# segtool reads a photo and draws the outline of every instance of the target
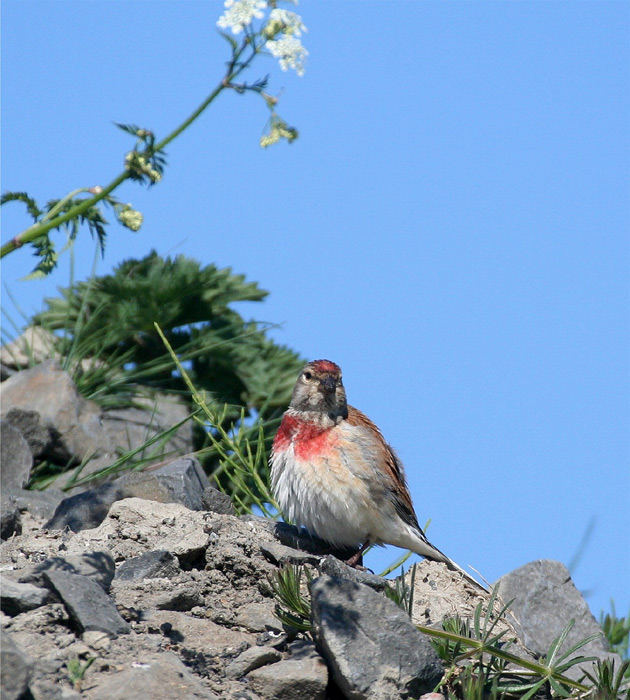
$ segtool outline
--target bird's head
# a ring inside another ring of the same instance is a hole
[[[330,360],[315,360],[307,364],[300,373],[293,391],[290,407],[297,411],[305,411],[325,413],[332,419],[336,421],[338,417],[346,418],[348,414],[346,396],[342,381],[341,368]]]

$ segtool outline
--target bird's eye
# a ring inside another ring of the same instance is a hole
[[[303,375],[306,380],[308,380],[312,379],[312,373],[308,371],[305,371]]]

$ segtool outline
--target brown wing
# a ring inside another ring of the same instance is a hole
[[[417,529],[423,535],[418,523],[406,482],[403,466],[392,448],[388,445],[378,427],[364,414],[353,406],[348,406],[348,415],[347,420],[350,425],[364,427],[373,432],[382,449],[382,463],[392,484],[392,496],[397,511],[403,520]]]

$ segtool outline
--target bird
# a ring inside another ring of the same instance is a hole
[[[345,563],[356,567],[368,545],[389,544],[408,549],[428,559],[444,563],[449,569],[460,573],[469,581],[486,590],[483,586],[429,541],[419,524],[409,492],[402,463],[375,423],[359,410],[348,404],[340,367],[330,360],[321,359],[307,363],[297,378],[288,409],[284,413],[272,446],[270,457],[271,488],[284,517],[336,548],[359,548]]]

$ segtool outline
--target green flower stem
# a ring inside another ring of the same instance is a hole
[[[46,221],[47,217],[19,233],[12,239],[0,248],[0,259],[24,245],[32,242],[49,231],[82,214],[94,205],[106,197],[131,176],[131,171],[125,170],[97,194],[90,198],[83,200],[67,212]],[[239,50],[234,53],[227,72],[223,79],[210,94],[188,118],[163,139],[154,146],[153,151],[158,152],[176,138],[196,120],[224,89],[231,87],[230,82],[247,68],[260,50],[252,39],[252,54],[242,63],[238,63],[239,59],[249,42],[245,43]],[[60,206],[72,197],[86,188],[82,188],[67,196],[56,206]],[[53,213],[49,212],[48,217]]]
[[[43,216],[40,222],[43,222],[48,220],[59,212],[68,201],[72,199],[79,194],[83,192],[88,192],[91,190],[88,188],[79,188],[74,190],[67,195],[63,198],[48,212]]]
[[[513,663],[542,677],[549,677],[559,681],[582,692],[587,692],[589,688],[563,675],[544,665],[525,659],[519,657],[495,646],[488,646],[481,641],[462,636],[457,634],[420,625],[416,625],[417,629],[428,636],[438,638],[460,643],[471,648],[476,653],[488,653],[509,662]]]

